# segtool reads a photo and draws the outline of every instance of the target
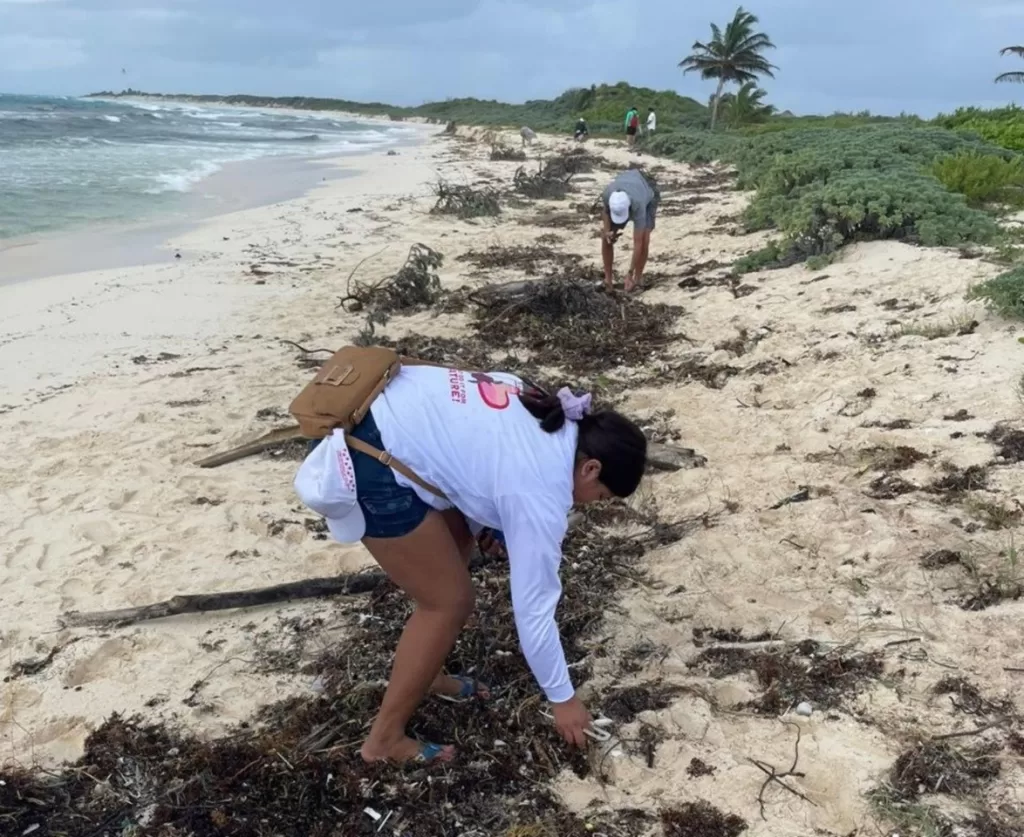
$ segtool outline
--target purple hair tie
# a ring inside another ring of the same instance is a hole
[[[567,418],[574,421],[579,421],[590,411],[592,398],[591,393],[585,393],[580,396],[574,395],[568,387],[563,387],[556,394],[561,404],[566,417]]]

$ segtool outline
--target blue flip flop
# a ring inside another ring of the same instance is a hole
[[[415,757],[411,761],[415,763],[430,763],[438,759],[442,754],[445,748],[444,746],[432,743],[421,743],[419,751]]]
[[[486,691],[489,696],[491,689],[474,678],[463,675],[449,675],[461,684],[460,692],[456,697],[462,699],[466,699],[474,697],[480,697],[480,699],[485,699],[481,693],[481,690]]]

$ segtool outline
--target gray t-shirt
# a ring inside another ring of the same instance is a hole
[[[654,229],[657,204],[657,194],[641,173],[635,169],[629,169],[619,174],[602,192],[602,203],[607,213],[611,194],[616,191],[621,191],[627,194],[630,200],[629,220],[633,222],[635,231]]]

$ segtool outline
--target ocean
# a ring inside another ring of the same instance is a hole
[[[0,95],[0,239],[77,227],[98,222],[138,222],[175,210],[188,193],[227,163],[269,157],[316,157],[346,155],[400,143],[410,137],[410,128],[401,124],[353,122],[328,113],[202,106],[162,102]]]

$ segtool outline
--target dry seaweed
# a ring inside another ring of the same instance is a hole
[[[811,640],[773,648],[756,649],[740,647],[709,647],[688,664],[691,668],[700,669],[712,677],[719,678],[745,671],[752,671],[762,692],[762,696],[743,705],[759,713],[778,714],[787,711],[797,702],[808,701],[817,708],[839,707],[857,695],[867,684],[881,675],[884,667],[882,655],[878,652],[860,653],[842,648],[828,650]]]
[[[517,283],[512,294],[489,293],[476,300],[478,307],[474,325],[480,340],[497,349],[528,349],[537,363],[572,371],[576,374],[606,371],[619,366],[642,366],[661,353],[675,340],[671,328],[680,311],[677,307],[661,304],[651,305],[632,297],[622,298],[606,293],[599,285],[570,274],[531,282]]]
[[[491,147],[489,158],[492,161],[504,161],[521,162],[527,160],[527,155],[523,149],[519,149],[499,143],[494,143]]]
[[[523,165],[517,170],[513,179],[513,188],[516,193],[532,199],[548,199],[559,200],[564,198],[570,190],[572,174],[558,173],[550,170],[546,164],[538,167],[536,172],[528,172]]]
[[[454,215],[459,218],[465,220],[499,215],[501,211],[498,191],[488,188],[475,188],[471,186],[454,184],[441,180],[435,185],[434,190],[437,200],[430,212],[437,214]]]
[[[696,802],[688,802],[676,807],[662,811],[661,818],[665,837],[737,837],[749,827],[741,817],[734,814],[726,814],[702,799]]]
[[[517,245],[508,247],[493,246],[483,251],[471,251],[457,257],[456,261],[467,262],[480,269],[492,269],[497,268],[518,270],[530,276],[551,273],[557,271],[569,271],[580,265],[582,257],[576,254],[559,252],[547,246],[537,245]]]
[[[459,756],[452,765],[394,767],[365,765],[356,752],[379,701],[396,642],[410,605],[392,585],[383,585],[354,605],[339,603],[350,624],[344,645],[329,650],[304,671],[316,676],[322,692],[279,702],[222,738],[203,740],[166,725],[113,716],[89,737],[79,763],[48,772],[0,771],[0,818],[6,832],[98,837],[105,834],[185,834],[200,837],[276,835],[298,837],[373,834],[380,825],[365,809],[388,818],[388,833],[419,837],[478,832],[490,834],[531,833],[578,837],[591,833],[595,823],[568,813],[548,781],[563,767],[584,775],[590,768],[585,753],[568,751],[540,712],[540,698],[519,649],[511,608],[507,567],[501,562],[487,562],[477,571],[478,609],[488,617],[471,622],[448,659],[449,671],[472,674],[493,686],[492,700],[457,703],[429,700],[413,719],[409,732],[427,740],[457,742]],[[559,615],[564,648],[578,685],[590,677],[587,659],[604,614],[614,607],[618,589],[641,578],[635,562],[659,539],[651,530],[628,539],[593,528],[575,529],[566,540],[563,570],[564,596]],[[301,656],[290,642],[269,662],[275,667],[302,666]],[[639,834],[647,828],[642,815],[616,819],[621,834]]]
[[[999,745],[984,744],[971,748],[959,749],[947,741],[929,741],[918,745],[901,754],[890,770],[889,784],[896,798],[903,801],[914,800],[924,794],[942,793],[955,796],[971,794],[983,788],[998,776],[1000,771],[999,761],[994,757]]]

